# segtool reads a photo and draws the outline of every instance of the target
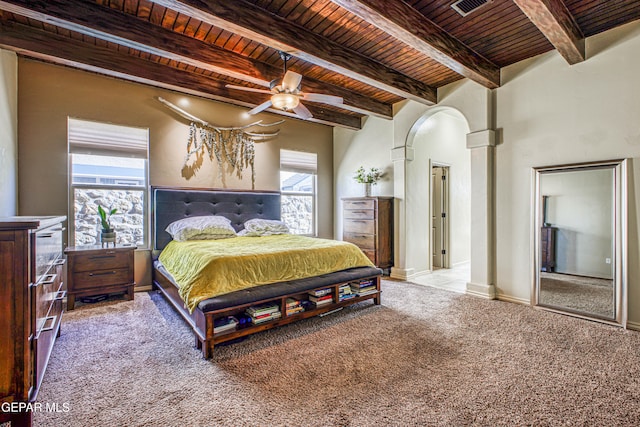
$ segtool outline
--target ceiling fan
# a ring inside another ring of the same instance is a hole
[[[281,83],[278,85],[278,78],[270,82],[270,90],[227,84],[227,88],[267,94],[271,94],[271,98],[263,103],[250,110],[247,114],[256,114],[268,108],[272,107],[285,111],[292,111],[298,116],[303,119],[308,119],[313,117],[311,113],[300,101],[301,99],[308,101],[328,104],[331,105],[341,105],[343,102],[343,98],[336,96],[323,94],[302,92],[300,88],[300,83],[302,79],[302,75],[292,71],[287,70],[287,62],[292,56],[281,51],[280,56],[284,62],[284,76]]]

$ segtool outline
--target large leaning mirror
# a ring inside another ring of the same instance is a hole
[[[534,168],[535,196],[535,213],[533,222],[534,246],[534,281],[532,303],[542,308],[622,326],[626,326],[626,160]]]

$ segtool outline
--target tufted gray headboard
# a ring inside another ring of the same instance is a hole
[[[171,236],[164,230],[170,223],[176,220],[192,216],[215,215],[221,215],[229,218],[237,231],[241,230],[245,221],[252,218],[273,219],[280,219],[280,192],[259,192],[176,188],[152,187],[152,234],[154,251],[162,250],[171,240]]]

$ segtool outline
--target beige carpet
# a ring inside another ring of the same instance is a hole
[[[409,283],[384,281],[382,307],[364,303],[322,319],[315,318],[259,334],[236,344],[217,347],[213,360],[205,361],[193,347],[193,336],[159,294],[136,294],[135,301],[110,302],[84,306],[64,316],[62,335],[56,344],[38,401],[69,403],[70,412],[34,414],[35,426],[466,426],[527,425],[640,426],[640,333],[509,303],[485,300]]]
[[[595,317],[610,319],[615,319],[615,304],[613,280],[584,277],[556,273],[540,272],[540,303],[552,307],[566,308],[574,311],[589,314]]]

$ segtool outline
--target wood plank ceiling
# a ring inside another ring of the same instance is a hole
[[[0,0],[0,47],[16,51],[21,55],[253,108],[269,99],[269,95],[226,88],[227,83],[268,90],[270,80],[283,78],[283,62],[278,51],[291,53],[287,68],[303,75],[301,91],[341,96],[345,102],[339,106],[303,101],[313,115],[312,121],[355,129],[360,129],[363,115],[392,118],[392,104],[408,98],[430,105],[437,101],[437,88],[466,77],[488,88],[500,87],[500,68],[556,48],[569,64],[585,61],[584,38],[640,18],[640,0],[471,0],[484,5],[464,17],[452,8],[453,0],[108,0]],[[292,112],[270,109],[274,113],[295,117]]]

